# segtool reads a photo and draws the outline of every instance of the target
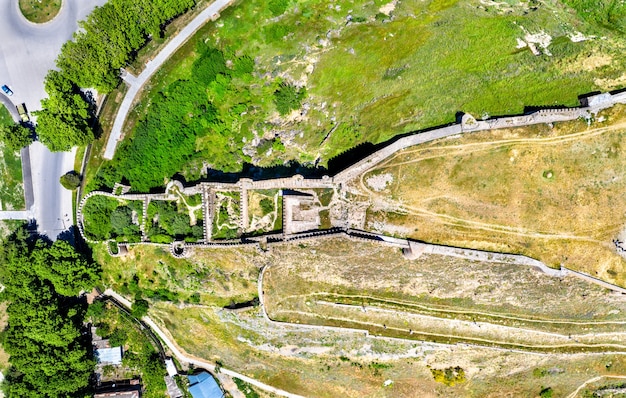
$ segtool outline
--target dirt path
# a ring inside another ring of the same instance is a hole
[[[586,381],[582,384],[573,392],[566,397],[569,398],[575,398],[581,390],[587,386],[587,385],[598,381],[604,378],[626,379],[626,376],[622,375],[604,375],[602,376],[598,376],[590,379]]]
[[[180,362],[188,363],[208,370],[215,373],[216,367],[214,363],[208,362],[188,354],[174,342],[174,340],[169,334],[165,332],[166,329],[159,326],[149,317],[145,315],[142,319],[158,336]],[[259,381],[229,369],[221,367],[219,371],[229,376],[238,378],[254,386],[271,393],[289,398],[305,398],[299,395],[290,393],[285,391],[268,385]],[[103,293],[114,298],[128,308],[132,308],[132,303],[122,296],[111,289],[108,289]]]
[[[531,344],[488,339],[450,334],[425,332],[426,331],[415,331],[418,335],[429,336],[435,338],[451,339],[471,342],[469,343],[492,345],[504,347],[511,346],[529,350],[538,349],[561,349],[584,348],[608,348],[626,351],[626,345],[613,343],[598,344],[582,343],[554,344]],[[285,314],[293,314],[319,318],[328,321],[360,325],[366,327],[362,330],[366,331],[368,327],[382,328],[386,330],[392,330],[405,333],[410,333],[410,328],[401,328],[368,321],[364,321],[339,317],[322,316],[317,314],[294,310],[280,310],[279,312]],[[522,332],[526,330],[515,328]],[[335,327],[335,329],[341,329],[341,327]]]

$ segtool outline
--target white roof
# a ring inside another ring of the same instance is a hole
[[[96,349],[96,356],[98,363],[105,364],[117,365],[121,364],[122,358],[122,346],[110,348],[104,348]]]
[[[172,377],[173,377],[178,373],[174,363],[172,359],[170,358],[169,358],[165,360],[166,369],[169,376]]]

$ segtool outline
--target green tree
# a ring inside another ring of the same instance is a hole
[[[80,176],[75,172],[68,172],[60,177],[60,184],[66,189],[70,190],[74,190],[78,188],[80,186],[81,180]]]
[[[83,97],[78,86],[60,72],[51,70],[45,78],[45,85],[49,98],[42,100],[42,110],[34,112],[37,117],[37,130],[40,141],[52,151],[66,151],[75,146],[85,145],[93,141],[94,133],[90,125],[92,117],[92,107]]]
[[[282,115],[288,114],[292,110],[298,109],[301,107],[301,103],[306,94],[305,88],[298,89],[295,85],[282,82],[274,93],[274,101],[279,112]]]
[[[149,303],[145,299],[137,298],[133,304],[132,307],[132,315],[137,318],[141,318],[147,314],[149,307]]]
[[[19,124],[15,124],[10,126],[4,125],[0,125],[0,138],[11,150],[16,151],[20,150],[20,149],[29,145],[33,142],[33,135],[30,129]]]
[[[552,398],[553,396],[553,391],[551,387],[545,387],[547,388],[542,388],[542,390],[540,392],[540,397],[543,398]]]
[[[113,211],[110,216],[111,220],[111,225],[113,232],[117,235],[124,235],[128,227],[132,225],[132,209],[127,206],[120,206]]]

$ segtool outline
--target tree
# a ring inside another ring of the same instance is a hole
[[[73,171],[65,174],[60,177],[60,183],[64,188],[70,190],[74,190],[76,189],[80,186],[81,180],[80,176],[75,172]]]
[[[0,138],[11,150],[16,151],[20,150],[20,149],[29,145],[33,142],[33,135],[30,129],[26,127],[19,124],[9,125],[11,126],[4,125],[0,125]]]
[[[300,108],[302,100],[306,94],[305,88],[298,89],[293,84],[281,83],[278,88],[274,93],[274,101],[278,110],[281,115],[286,115],[292,110]]]
[[[45,88],[50,98],[42,100],[42,110],[34,112],[37,117],[37,130],[40,141],[52,151],[66,151],[75,146],[86,145],[94,140],[94,133],[90,125],[93,115],[93,106],[85,100],[78,86],[61,73],[52,69],[45,78]]]
[[[132,307],[132,315],[137,318],[141,318],[147,314],[149,307],[149,303],[145,299],[137,298],[133,304]]]

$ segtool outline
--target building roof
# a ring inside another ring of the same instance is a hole
[[[105,364],[117,365],[121,364],[122,358],[122,347],[118,346],[119,347],[106,348],[102,348],[96,349],[95,353],[98,363]]]
[[[213,378],[208,372],[204,371],[198,374],[188,376],[189,383],[190,385],[188,389],[193,398],[223,398],[223,393],[220,387],[214,378]]]
[[[124,392],[114,392],[98,393],[94,395],[94,398],[139,398],[140,396],[138,391],[128,391]]]
[[[170,358],[169,358],[165,360],[166,370],[168,374],[170,377],[174,377],[178,372],[174,363],[172,359]]]

